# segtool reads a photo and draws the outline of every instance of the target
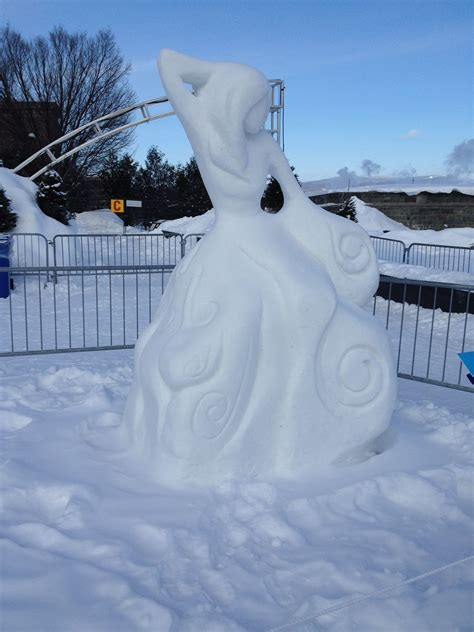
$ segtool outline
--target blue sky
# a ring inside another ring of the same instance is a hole
[[[462,0],[231,0],[161,0],[149,1],[95,0],[1,0],[0,19],[27,36],[46,34],[52,26],[60,24],[70,31],[83,30],[92,33],[103,27],[111,27],[124,57],[134,65],[131,80],[139,99],[161,96],[163,91],[155,63],[157,51],[162,47],[168,47],[208,59],[238,61],[258,67],[268,77],[284,79],[286,84],[286,154],[303,180],[331,177],[344,165],[360,173],[360,162],[367,158],[382,164],[382,174],[390,174],[413,165],[419,175],[445,173],[444,161],[453,146],[473,136],[473,3]],[[144,126],[137,132],[133,153],[141,161],[149,146],[156,143],[172,162],[185,161],[191,154],[190,146],[175,117]]]

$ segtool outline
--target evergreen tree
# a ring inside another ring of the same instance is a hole
[[[105,162],[102,170],[99,175],[105,194],[111,199],[132,199],[136,196],[137,190],[138,168],[138,163],[134,160],[130,154],[126,153],[120,157],[113,153]]]
[[[17,224],[17,215],[12,211],[11,206],[11,202],[7,197],[4,190],[0,186],[0,233],[8,233],[12,232],[15,228]]]
[[[279,184],[275,178],[271,177],[268,182],[261,201],[261,208],[272,213],[278,212],[282,208],[284,201],[283,193]],[[294,171],[295,167],[292,165],[291,169],[299,185],[300,185],[298,175]]]
[[[353,221],[357,223],[356,200],[353,195],[343,203],[339,208],[336,213],[338,215]]]
[[[205,187],[195,158],[193,157],[183,166],[179,165],[176,169],[175,189],[176,203],[185,214],[198,215],[204,213],[212,208],[212,203]]]
[[[140,169],[137,176],[137,188],[142,199],[149,199],[156,200],[162,208],[168,208],[172,202],[175,180],[175,170],[164,157],[164,153],[155,146],[152,146],[148,151],[145,162],[145,166]]]
[[[99,175],[105,194],[110,199],[133,199],[137,197],[138,191],[138,163],[134,161],[131,155],[127,153],[120,157],[113,153],[105,162],[104,166]],[[142,213],[137,213],[132,210],[127,210],[120,215],[126,224],[131,225],[140,224],[142,221]]]
[[[63,181],[59,174],[54,169],[49,169],[44,173],[39,182],[37,194],[37,203],[41,210],[47,215],[66,225],[68,225],[73,216],[67,208],[67,195],[63,188]]]

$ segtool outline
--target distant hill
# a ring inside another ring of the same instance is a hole
[[[419,176],[409,177],[387,176],[377,176],[367,177],[358,175],[350,178],[350,192],[357,192],[377,191],[384,192],[404,192],[410,195],[415,195],[423,191],[448,193],[455,189],[467,195],[474,195],[474,179],[464,178],[457,178],[453,175],[443,176]],[[336,176],[332,178],[302,182],[303,189],[308,196],[318,195],[335,192],[343,192],[348,190],[348,181],[346,177]]]

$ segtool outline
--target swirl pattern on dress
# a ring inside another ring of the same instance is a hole
[[[370,322],[364,313],[360,314],[339,305],[334,318],[326,330],[315,358],[315,384],[319,396],[329,410],[338,415],[347,415],[350,411],[356,417],[386,401],[391,382],[394,378],[392,358],[388,348],[377,348],[372,341],[374,337]],[[345,332],[344,336],[339,335],[341,331]],[[372,329],[377,324],[373,322]]]
[[[214,439],[224,430],[225,426],[226,413],[229,407],[229,400],[223,393],[217,392],[211,392],[204,395],[201,400],[197,403],[193,416],[192,423],[193,432],[196,437],[207,439]]]
[[[337,263],[345,272],[352,275],[361,273],[368,268],[372,261],[371,248],[364,236],[357,232],[351,231],[335,237],[334,252]]]

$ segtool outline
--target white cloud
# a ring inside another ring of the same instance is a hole
[[[420,130],[416,129],[411,129],[406,133],[401,135],[400,138],[403,140],[412,139],[417,137],[421,134]]]

